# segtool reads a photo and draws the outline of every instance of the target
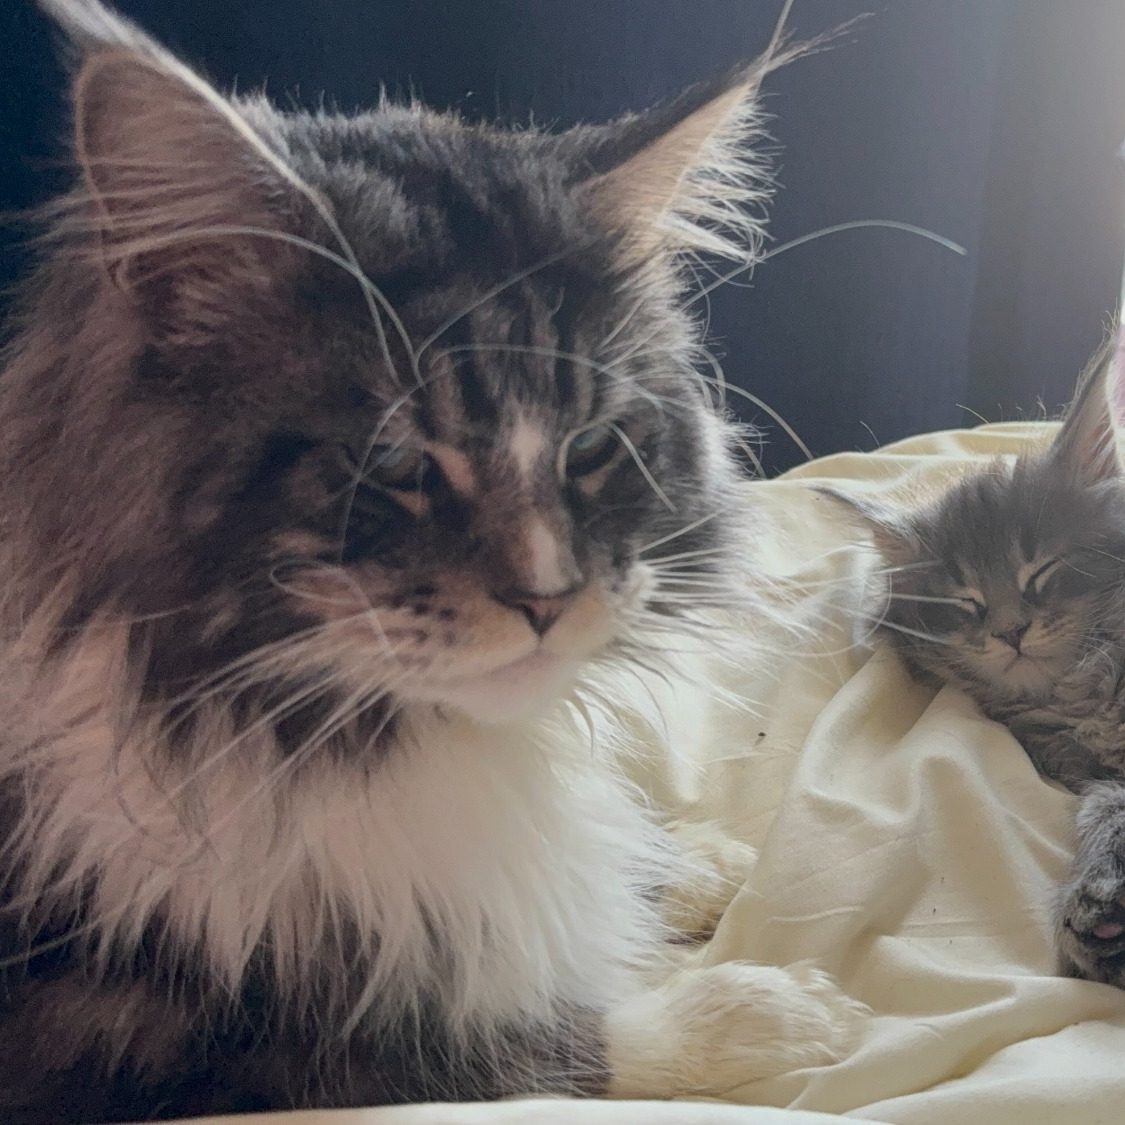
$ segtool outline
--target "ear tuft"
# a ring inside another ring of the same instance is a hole
[[[1091,484],[1123,477],[1120,443],[1122,426],[1123,389],[1122,385],[1125,342],[1121,326],[1117,325],[1079,380],[1074,399],[1065,413],[1062,427],[1052,447],[1051,454],[1069,479]]]
[[[896,556],[914,545],[916,536],[907,519],[902,515],[866,498],[848,494],[827,486],[814,485],[811,490],[828,498],[860,529],[870,534],[878,551],[885,556]]]
[[[619,233],[625,263],[635,265],[660,252],[706,252],[736,259],[754,254],[762,240],[762,208],[771,193],[766,163],[752,146],[763,134],[758,98],[761,80],[777,61],[760,59],[720,82],[690,90],[670,104],[609,126],[627,157],[610,170],[586,182],[581,190],[595,218]]]

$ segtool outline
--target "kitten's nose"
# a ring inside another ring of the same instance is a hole
[[[513,590],[495,593],[495,599],[508,607],[523,613],[532,629],[541,637],[545,635],[569,606],[581,589],[580,584],[562,591],[545,594],[540,592]]]
[[[1017,652],[1020,651],[1021,642],[1029,627],[1029,623],[1025,622],[1001,631],[993,631],[992,636],[1004,642]]]

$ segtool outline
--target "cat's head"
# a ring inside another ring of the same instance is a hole
[[[754,235],[747,212],[764,198],[760,170],[741,144],[756,131],[755,88],[774,58],[649,112],[557,135],[475,126],[413,106],[382,105],[355,116],[282,112],[258,98],[228,99],[128,24],[89,1],[44,0],[74,41],[74,146],[83,188],[62,206],[7,377],[5,482],[29,583],[69,592],[68,628],[108,613],[150,617],[143,643],[151,689],[173,694],[229,668],[299,686],[305,698],[329,696],[321,717],[383,697],[453,705],[481,717],[507,717],[541,705],[587,660],[650,619],[719,597],[733,469],[729,429],[692,364],[697,331],[677,267],[694,251],[731,252],[731,236]]]
[[[872,530],[884,562],[887,599],[880,614],[889,634],[914,664],[961,686],[983,702],[1048,699],[1063,677],[1104,674],[1107,656],[1119,656],[1125,640],[1125,482],[1118,459],[1112,400],[1116,369],[1108,349],[1093,364],[1051,448],[968,473],[935,502],[920,510],[893,512],[858,502]]]

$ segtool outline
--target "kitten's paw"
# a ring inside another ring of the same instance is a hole
[[[690,879],[665,889],[662,910],[665,922],[678,933],[695,940],[703,940],[711,936],[732,900],[746,882],[757,860],[757,851],[748,845],[729,838],[716,825],[680,822],[668,828],[684,848],[693,866]]]
[[[639,997],[610,1016],[608,1023],[613,1097],[666,1098],[689,1095],[721,1095],[744,1083],[807,1067],[826,1065],[845,1056],[855,1048],[870,1010],[843,993],[828,975],[805,963],[785,968],[731,962],[679,973],[660,988]]]
[[[1057,943],[1061,970],[1069,976],[1125,987],[1125,818],[1125,791],[1118,784],[1094,787],[1084,800],[1078,816],[1079,846],[1073,878],[1063,891],[1058,914]]]
[[[1109,864],[1102,864],[1098,870],[1086,870],[1065,889],[1058,930],[1058,949],[1062,971],[1071,976],[1125,987],[1125,873],[1108,870]]]

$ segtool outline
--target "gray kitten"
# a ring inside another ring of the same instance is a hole
[[[1008,726],[1044,774],[1085,795],[1079,816],[1076,865],[1060,903],[1058,941],[1063,970],[1079,977],[1125,985],[1125,484],[1115,451],[1111,390],[1114,355],[1108,346],[1089,370],[1052,446],[1023,454],[1012,465],[999,461],[965,476],[935,502],[917,511],[892,512],[840,496],[865,516],[885,565],[888,598],[879,625],[919,679],[955,684],[972,697],[991,718]]]

